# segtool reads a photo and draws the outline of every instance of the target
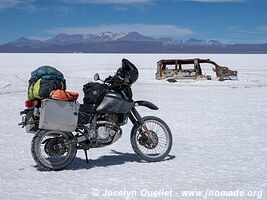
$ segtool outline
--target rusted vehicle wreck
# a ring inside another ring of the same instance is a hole
[[[203,75],[202,72],[201,64],[206,63],[208,63],[214,65],[213,70],[216,74],[217,79],[221,81],[226,80],[237,80],[237,71],[230,70],[228,67],[221,66],[214,62],[209,59],[202,59],[197,58],[193,59],[175,59],[161,60],[157,62],[157,69],[156,78],[157,80],[166,79],[174,79],[172,80],[181,79],[206,79],[211,80],[211,76],[209,75]],[[193,66],[189,69],[188,66]]]

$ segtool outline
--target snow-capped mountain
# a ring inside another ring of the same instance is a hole
[[[99,38],[105,39],[103,40],[107,41],[115,41],[120,39],[124,37],[130,33],[121,33],[123,32],[119,33],[107,32],[103,32],[97,35]]]
[[[27,39],[23,37],[11,42],[7,43],[7,45],[11,45],[17,47],[24,47],[22,46],[29,47],[43,46],[56,45],[63,45],[82,44],[86,44],[102,42],[123,41],[151,41],[155,39],[151,38],[142,35],[136,32],[123,33],[103,32],[99,34],[74,34],[70,35],[66,34],[59,34],[55,36],[56,37],[44,41]]]
[[[66,34],[59,34],[52,38],[47,40],[28,39],[23,37],[16,40],[0,46],[0,52],[42,52],[49,53],[58,52],[56,53],[65,52],[76,52],[99,53],[267,53],[267,44],[236,44],[228,45],[216,40],[208,40],[190,39],[186,41],[169,38],[163,38],[157,39],[143,35],[137,32],[131,32],[125,33],[121,32],[117,33],[109,32],[103,32],[98,34],[74,34],[70,35]]]
[[[96,35],[92,34],[76,34],[70,35],[64,34],[60,34],[51,39],[42,42],[45,43],[57,45],[62,45],[77,44],[88,43],[95,42],[99,42],[103,41],[103,39]]]
[[[122,37],[117,40],[124,41],[154,41],[156,40],[150,37],[144,36],[137,32],[132,32],[128,33]]]
[[[20,38],[15,41],[9,42],[8,44],[13,46],[20,47],[26,46],[29,47],[37,47],[42,44],[42,41],[38,40],[34,40],[33,38],[33,40],[22,37]]]

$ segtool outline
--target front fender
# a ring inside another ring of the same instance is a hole
[[[157,106],[150,102],[146,101],[135,101],[134,104],[135,107],[142,106],[146,107],[153,110],[158,110],[159,108]]]

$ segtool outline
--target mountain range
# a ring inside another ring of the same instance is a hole
[[[72,52],[81,53],[267,53],[267,44],[225,44],[215,40],[204,41],[204,40],[191,39],[186,41],[180,40],[176,40],[172,38],[163,38],[157,39],[145,36],[137,32],[122,33],[104,32],[99,34],[75,34],[71,35],[63,34],[59,34],[51,39],[40,41],[42,40],[24,38],[24,37],[18,39],[0,46],[0,52],[3,53],[74,53]]]

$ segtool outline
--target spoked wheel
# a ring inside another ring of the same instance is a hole
[[[69,132],[53,131],[43,130],[38,132],[37,132],[32,141],[32,148],[31,146],[32,155],[37,164],[42,168],[46,170],[60,170],[65,168],[66,167],[72,162],[76,155],[77,150],[76,148],[76,144],[72,144],[67,146],[64,145],[65,142],[74,138],[73,134]]]
[[[163,160],[169,153],[171,149],[172,145],[172,135],[170,130],[168,126],[164,121],[157,117],[152,116],[148,116],[143,118],[144,124],[142,127],[137,125],[134,125],[134,126],[131,133],[131,141],[132,147],[136,154],[143,159],[148,162],[154,162]]]

